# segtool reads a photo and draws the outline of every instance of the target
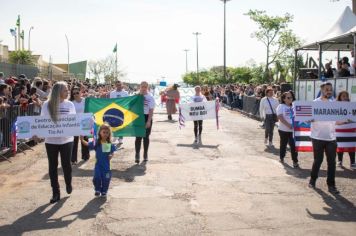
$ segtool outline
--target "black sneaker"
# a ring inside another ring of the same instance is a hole
[[[102,192],[101,195],[101,197],[107,197],[107,193],[106,192]]]
[[[338,194],[341,192],[334,186],[328,186],[328,191],[333,194]]]
[[[309,188],[315,189],[315,181],[310,180],[308,187],[309,185]]]
[[[66,191],[69,195],[70,194],[72,193],[72,185],[67,185],[66,187]]]
[[[51,199],[50,200],[50,204],[53,204],[59,201],[60,199],[60,193],[54,193]]]
[[[298,162],[293,162],[293,167],[295,168],[299,168],[299,166]]]
[[[101,192],[100,194],[100,191],[95,191],[95,195],[96,197],[100,196]]]
[[[280,158],[280,162],[283,163],[284,163],[284,158]]]

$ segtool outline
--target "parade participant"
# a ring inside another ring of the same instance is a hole
[[[343,101],[350,102],[349,95],[350,94],[346,91],[342,91],[338,94],[337,99],[337,101]],[[350,168],[352,169],[356,169],[355,156],[355,152],[349,152],[350,162]],[[343,152],[337,152],[338,158],[338,166],[341,167],[343,166]],[[346,124],[350,122],[344,122],[342,123],[336,123],[339,124]]]
[[[274,95],[273,90],[273,89],[269,87],[269,88],[266,89],[266,97],[262,98],[260,102],[260,109],[259,107],[260,112],[260,116],[265,122],[264,121],[265,129],[265,139],[264,143],[267,144],[268,140],[270,148],[273,144],[273,133],[275,124],[278,120],[276,113],[276,109],[279,104],[278,100],[272,96]]]
[[[54,203],[60,200],[60,188],[58,180],[58,174],[57,170],[58,166],[58,155],[60,152],[61,161],[61,165],[63,170],[66,187],[66,191],[69,195],[72,191],[72,176],[71,159],[73,144],[73,136],[68,136],[64,137],[49,137],[45,138],[45,145],[47,153],[48,159],[49,169],[49,173],[53,195],[49,203]],[[51,117],[52,121],[56,123],[58,121],[59,115],[71,114],[75,114],[75,108],[72,102],[67,100],[68,96],[68,90],[66,82],[57,82],[53,87],[49,99],[43,104],[41,112],[41,116],[49,115]]]
[[[280,160],[283,164],[286,153],[286,148],[289,143],[294,168],[299,168],[298,159],[298,154],[295,148],[295,142],[293,136],[293,129],[291,117],[292,107],[292,103],[295,99],[293,92],[289,91],[290,92],[284,92],[281,97],[281,104],[277,108],[276,112],[279,120],[278,130],[280,138]]]
[[[201,138],[203,126],[203,120],[196,120],[198,121],[194,121],[194,132],[195,138],[194,143],[201,143]],[[196,86],[195,89],[195,95],[191,97],[191,101],[194,102],[206,102],[207,100],[206,96],[204,96],[201,92],[201,88],[200,86]]]
[[[78,87],[73,87],[71,91],[70,97],[70,101],[74,104],[77,115],[79,113],[84,113],[85,99],[81,97],[80,91]],[[72,155],[71,159],[72,165],[76,165],[77,163],[78,144],[79,140],[79,136],[75,136],[74,138]],[[90,156],[88,148],[84,145],[81,145],[81,158],[82,160],[87,161],[88,160]],[[86,136],[85,135],[84,140],[88,141],[88,137]]]
[[[178,90],[179,85],[178,84],[174,84],[173,86],[167,89],[168,90],[164,92],[164,96],[165,94],[167,98],[166,105],[166,107],[168,116],[168,120],[172,120],[172,114],[175,114],[177,111],[176,105],[176,101],[180,99],[180,94]]]
[[[143,138],[143,144],[144,150],[143,157],[143,161],[146,162],[148,161],[148,155],[149,141],[150,143],[149,137],[151,133],[152,125],[153,112],[155,107],[155,101],[153,96],[148,92],[149,88],[149,86],[147,82],[143,81],[140,85],[140,94],[144,96],[144,113],[145,119],[146,135],[144,138],[140,137],[136,137],[135,144],[135,162],[137,165],[140,161],[140,152],[142,140]]]
[[[311,136],[313,149],[314,159],[309,183],[309,187],[315,188],[316,182],[321,165],[323,161],[324,155],[324,151],[327,159],[327,183],[329,192],[336,194],[340,194],[335,185],[336,160],[336,151],[337,147],[335,125],[336,121],[311,121]],[[333,102],[333,90],[331,82],[325,82],[320,86],[321,92],[321,96],[313,101],[317,102]]]
[[[110,168],[110,160],[112,159],[114,151],[116,151],[116,146],[111,143],[111,137],[112,135],[110,126],[108,124],[104,124],[100,126],[98,133],[98,139],[94,142],[89,142],[85,141],[81,135],[81,140],[82,144],[86,146],[91,150],[95,150],[96,156],[96,165],[95,163],[93,182],[95,190],[95,196],[102,196],[106,198],[109,187],[112,174]]]
[[[109,97],[112,98],[119,98],[126,97],[128,96],[128,92],[123,89],[123,85],[121,81],[117,80],[115,84],[116,86],[116,90],[110,92]],[[123,137],[119,137],[117,140],[118,144],[121,145],[123,144]],[[116,141],[116,138],[113,139]]]

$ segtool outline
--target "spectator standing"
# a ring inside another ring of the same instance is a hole
[[[267,88],[266,91],[266,97],[262,98],[260,104],[260,109],[259,107],[260,112],[260,116],[265,122],[264,121],[265,127],[265,140],[264,142],[266,145],[269,140],[268,146],[269,144],[270,148],[273,144],[273,133],[275,124],[277,121],[276,109],[279,104],[278,100],[277,99],[273,97],[273,89],[271,88]]]

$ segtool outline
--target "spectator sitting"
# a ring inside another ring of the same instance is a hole
[[[342,66],[340,71],[339,72],[339,77],[349,77],[351,75],[349,70],[349,66],[348,62],[342,61]]]
[[[325,64],[326,71],[324,73],[324,77],[327,78],[333,78],[334,76],[334,74],[331,66],[332,62],[331,60],[330,62]]]

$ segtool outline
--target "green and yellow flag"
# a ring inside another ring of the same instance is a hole
[[[104,123],[108,123],[112,127],[113,137],[126,136],[141,137],[145,137],[146,133],[145,124],[144,109],[143,111],[144,102],[143,104],[144,99],[142,95],[137,95],[128,97],[120,98],[115,98],[111,99],[107,98],[85,98],[85,112],[93,113],[95,119],[96,131]]]

